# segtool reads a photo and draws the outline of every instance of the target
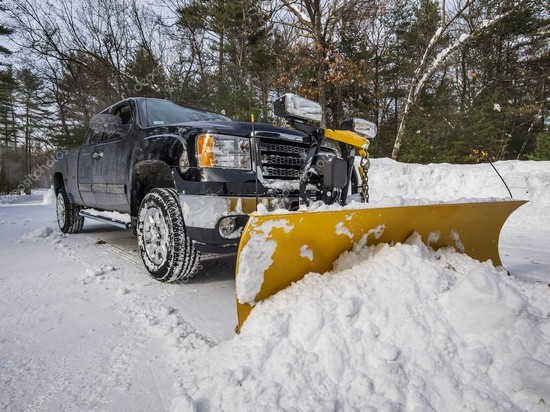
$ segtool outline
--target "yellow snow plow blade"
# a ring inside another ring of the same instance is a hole
[[[236,278],[238,325],[239,330],[255,303],[267,298],[302,278],[309,272],[323,273],[332,269],[333,263],[340,254],[350,249],[366,235],[368,245],[403,242],[416,231],[425,243],[435,249],[450,246],[480,261],[491,260],[495,266],[501,265],[498,248],[498,241],[501,228],[511,213],[526,202],[522,201],[500,201],[496,202],[427,205],[415,206],[359,209],[314,212],[310,211],[262,215],[252,214],[242,234],[237,257]]]

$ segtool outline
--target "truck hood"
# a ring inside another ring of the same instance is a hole
[[[147,135],[152,136],[157,134],[176,133],[188,133],[192,131],[207,131],[222,134],[247,137],[251,137],[253,130],[258,138],[271,138],[289,140],[301,142],[306,142],[307,135],[296,130],[278,127],[269,124],[261,123],[240,122],[222,121],[206,121],[204,122],[192,122],[163,126],[148,128]]]

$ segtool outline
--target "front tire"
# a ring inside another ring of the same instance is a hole
[[[196,273],[201,254],[196,250],[187,234],[177,192],[173,189],[160,188],[162,189],[154,189],[145,196],[139,209],[137,229],[138,243],[142,259],[151,276],[160,281],[166,282],[183,281],[192,277]]]
[[[79,207],[72,203],[70,201],[64,188],[59,188],[56,200],[56,209],[57,219],[60,230],[64,233],[77,233],[82,230],[85,218],[79,215]]]

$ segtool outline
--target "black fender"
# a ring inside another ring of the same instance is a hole
[[[63,175],[62,174],[60,171],[57,171],[53,174],[52,181],[55,192],[56,196],[60,188],[64,187]]]

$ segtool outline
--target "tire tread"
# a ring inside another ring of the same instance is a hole
[[[163,188],[157,188],[149,192],[143,200],[140,209],[138,220],[138,243],[141,255],[145,265],[151,275],[159,281],[170,282],[185,281],[193,277],[196,273],[200,258],[200,252],[195,249],[193,244],[186,231],[183,215],[179,201],[179,195],[175,189]],[[157,268],[153,263],[149,261],[142,240],[143,223],[142,218],[143,210],[150,202],[160,209],[163,213],[168,226],[168,232],[171,246],[168,253],[167,261]]]

